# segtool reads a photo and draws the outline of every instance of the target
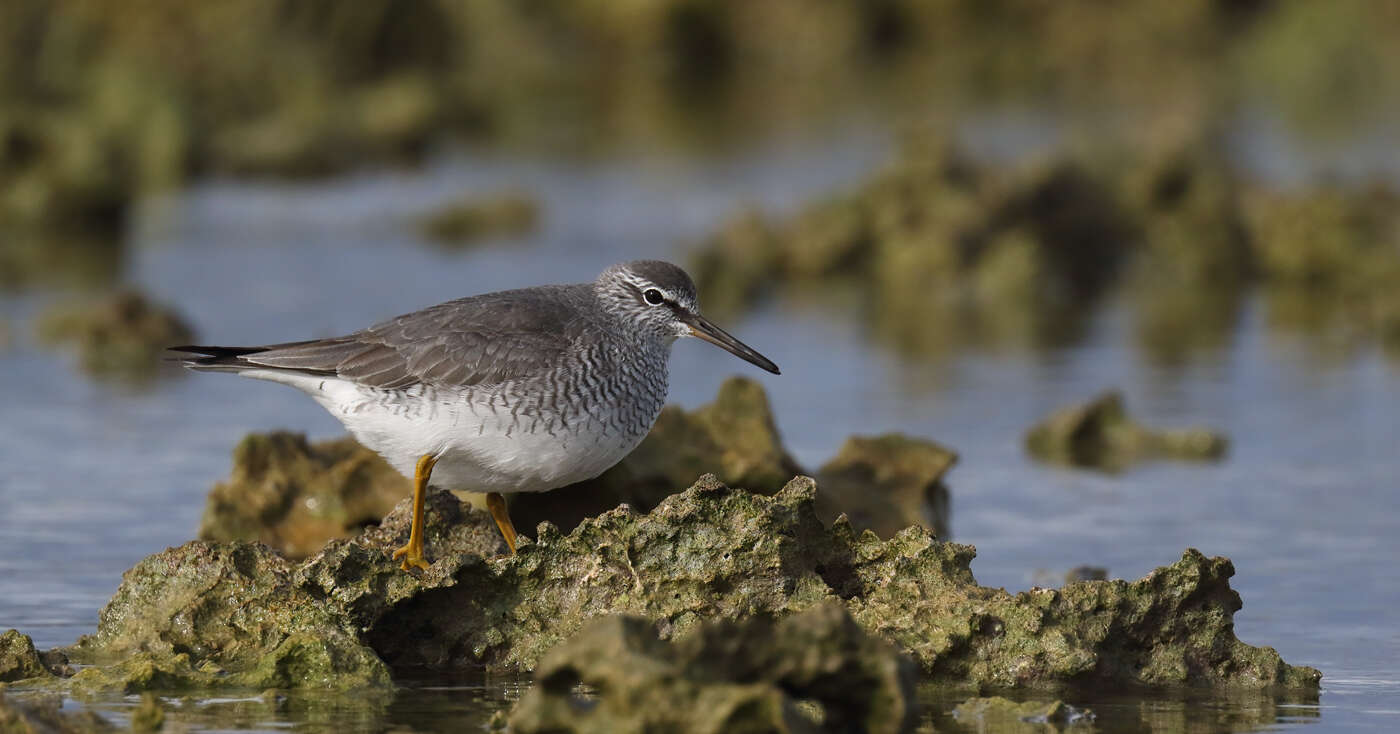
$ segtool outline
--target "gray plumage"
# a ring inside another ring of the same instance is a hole
[[[592,283],[525,288],[458,299],[394,318],[345,336],[256,347],[181,346],[171,349],[200,355],[183,360],[191,369],[232,372],[295,386],[321,403],[357,437],[411,477],[414,462],[424,454],[438,458],[433,483],[447,488],[497,492],[540,491],[594,476],[625,456],[646,434],[666,398],[669,348],[677,337],[700,336],[775,374],[777,366],[700,316],[693,283],[681,268],[661,261],[638,261],[610,267]]]

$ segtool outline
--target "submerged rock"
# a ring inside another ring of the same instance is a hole
[[[1204,429],[1154,430],[1132,421],[1126,414],[1121,393],[1114,391],[1104,394],[1085,404],[1062,409],[1028,431],[1025,438],[1026,449],[1034,456],[1044,461],[1111,471],[1121,470],[1136,462],[1156,458],[1164,458],[1205,461],[1222,459],[1227,450],[1228,441],[1222,434]]]
[[[497,670],[531,669],[596,616],[618,613],[644,617],[662,639],[683,639],[711,621],[785,617],[827,602],[842,603],[860,626],[908,653],[927,676],[1007,687],[1093,680],[1112,683],[1316,687],[1320,673],[1285,664],[1273,649],[1248,646],[1235,639],[1231,619],[1241,602],[1227,582],[1234,571],[1227,559],[1208,559],[1195,551],[1138,581],[1088,582],[1018,594],[977,586],[969,569],[973,548],[939,541],[920,528],[908,528],[885,542],[840,520],[828,528],[817,516],[814,481],[799,476],[771,498],[727,487],[710,476],[643,515],[622,507],[584,521],[568,535],[541,523],[537,538],[508,556],[491,519],[442,491],[429,494],[426,551],[433,565],[418,577],[402,572],[389,554],[408,537],[409,502],[405,499],[382,524],[350,540],[338,540],[296,568],[258,544],[193,542],[150,557],[127,573],[120,589],[101,615],[98,631],[68,651],[79,662],[120,661],[80,672],[73,683],[126,690],[197,685],[353,687],[386,683],[389,671],[484,665]]]
[[[64,711],[62,697],[55,695],[27,696],[22,698],[4,695],[0,690],[0,731],[21,734],[101,734],[120,731],[112,724],[92,710]]]
[[[54,344],[73,343],[78,350],[80,364],[84,371],[97,376],[111,376],[137,379],[151,376],[160,366],[160,356],[169,345],[191,341],[194,332],[173,309],[153,302],[139,292],[125,291],[95,301],[55,306],[40,316],[37,333],[43,341]]]
[[[140,705],[131,713],[131,731],[136,732],[150,732],[159,731],[165,724],[165,710],[158,698],[150,692],[142,693]]]
[[[232,477],[215,485],[209,496],[199,530],[199,538],[213,541],[258,540],[293,558],[306,557],[321,549],[329,539],[348,537],[377,522],[412,491],[409,481],[373,452],[348,437],[312,444],[301,434],[278,432],[249,435],[234,449]]]
[[[512,732],[639,732],[668,730],[698,732],[767,731],[830,731],[901,732],[911,727],[915,713],[913,665],[885,642],[867,635],[839,603],[827,602],[777,622],[762,617],[739,622],[707,622],[681,640],[661,642],[649,620],[615,615],[592,621],[576,635],[547,654],[535,672],[535,686],[525,693],[509,717]],[[596,693],[585,698],[578,693],[579,684]]]
[[[1089,709],[1080,709],[1057,700],[1016,702],[1003,697],[992,697],[972,698],[957,705],[953,710],[953,715],[959,722],[982,727],[1014,727],[1018,724],[1088,724],[1094,722],[1095,716]]]
[[[0,683],[16,681],[33,678],[46,678],[52,676],[33,644],[32,639],[14,629],[10,629],[0,636]]]
[[[535,227],[539,218],[539,206],[531,196],[517,193],[506,193],[482,198],[472,197],[448,205],[427,215],[421,220],[420,227],[423,234],[442,245],[458,246],[487,237],[517,237],[527,233]]]

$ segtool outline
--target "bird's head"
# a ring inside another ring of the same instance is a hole
[[[668,342],[685,337],[697,337],[716,345],[773,374],[780,374],[778,366],[712,323],[700,313],[695,285],[689,275],[675,264],[654,260],[639,260],[614,265],[602,273],[595,283],[597,293],[609,310],[626,321],[634,328]]]

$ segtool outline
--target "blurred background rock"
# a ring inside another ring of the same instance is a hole
[[[906,352],[933,354],[971,342],[1014,345],[1069,340],[1082,330],[1085,310],[1110,285],[1135,276],[1134,310],[1146,348],[1169,360],[1220,341],[1219,329],[1181,329],[1175,323],[1229,324],[1243,283],[1265,281],[1272,324],[1314,335],[1340,320],[1394,352],[1400,330],[1395,193],[1389,184],[1348,181],[1298,187],[1258,180],[1240,163],[1259,124],[1325,144],[1384,127],[1400,98],[1400,10],[1383,3],[1229,0],[1131,4],[891,0],[811,4],[800,0],[626,3],[252,0],[196,6],[165,0],[123,6],[79,0],[16,0],[0,7],[0,216],[7,225],[0,254],[0,285],[116,278],[130,211],[141,197],[206,176],[308,177],[379,164],[412,164],[452,140],[578,156],[609,150],[726,145],[861,113],[905,122],[924,132],[869,182],[778,222],[740,215],[700,251],[700,271],[712,301],[737,309],[775,283],[844,280],[874,289],[861,298],[880,337]],[[969,111],[1031,111],[1059,141],[1041,161],[989,160],[949,142]],[[451,241],[490,231],[518,232],[533,225],[536,208],[524,192],[425,220],[429,235]],[[960,328],[936,334],[911,332],[909,314],[956,313]]]

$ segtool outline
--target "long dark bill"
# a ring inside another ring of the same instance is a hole
[[[740,341],[701,315],[688,313],[681,316],[682,320],[691,328],[693,335],[718,346],[743,359],[773,374],[781,374],[778,366],[755,350]]]

